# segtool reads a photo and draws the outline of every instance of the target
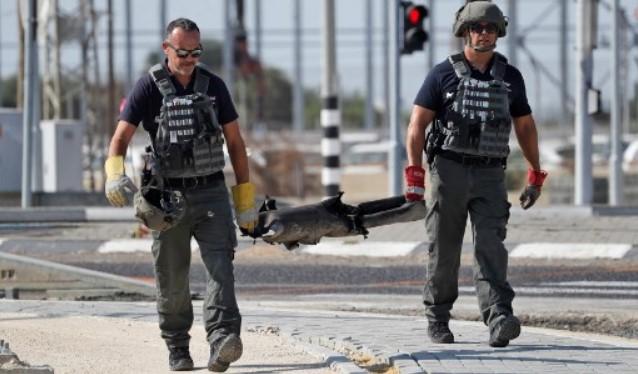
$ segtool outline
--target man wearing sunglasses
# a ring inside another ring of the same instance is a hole
[[[424,300],[430,340],[436,343],[454,343],[454,336],[449,327],[450,311],[458,295],[458,276],[463,239],[468,215],[471,222],[474,251],[473,273],[482,319],[489,329],[489,344],[494,347],[505,347],[520,334],[520,321],[513,315],[512,302],[515,293],[507,280],[508,253],[504,245],[510,206],[505,185],[505,168],[512,122],[520,146],[529,166],[527,185],[520,197],[521,206],[527,210],[538,199],[546,173],[540,169],[537,131],[526,96],[524,81],[520,72],[508,63],[505,57],[494,51],[497,39],[506,35],[507,19],[496,5],[488,1],[468,1],[456,14],[454,34],[465,41],[463,51],[453,55],[430,71],[414,101],[406,141],[409,166],[405,169],[406,199],[422,200],[425,192],[425,172],[422,161],[424,149],[429,170],[426,227],[430,242]]]
[[[254,203],[254,186],[250,183],[246,150],[239,128],[237,113],[225,84],[220,78],[198,63],[202,52],[199,29],[193,21],[179,17],[168,25],[162,46],[165,56],[164,62],[151,68],[148,74],[140,79],[128,96],[111,142],[105,167],[107,175],[105,191],[111,205],[122,206],[128,203],[125,191],[135,189],[124,171],[124,154],[140,122],[151,138],[141,190],[135,196],[136,213],[153,231],[153,252],[157,290],[157,305],[161,335],[169,348],[169,368],[174,371],[193,370],[194,364],[189,352],[190,329],[194,320],[189,283],[189,272],[191,257],[190,239],[197,239],[208,280],[203,315],[210,351],[208,370],[222,372],[241,356],[243,348],[240,336],[241,318],[235,296],[233,266],[234,250],[237,244],[229,196],[222,170],[225,164],[223,146],[225,141],[236,180],[232,194],[238,224],[243,231],[250,233],[256,222]],[[162,215],[170,208],[172,214]],[[173,196],[172,200],[163,198]]]

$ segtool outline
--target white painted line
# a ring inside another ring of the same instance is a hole
[[[321,109],[320,114],[320,120],[322,127],[339,126],[341,122],[341,111],[338,109]]]
[[[614,289],[606,288],[608,289],[594,288],[570,288],[548,287],[525,287],[518,286],[514,288],[517,293],[531,295],[529,294],[542,295],[569,294],[584,294],[607,295],[613,294],[616,295],[630,295],[634,296],[638,295],[638,290],[632,289]],[[470,286],[461,286],[458,290],[467,293],[475,292],[475,288]]]
[[[325,168],[325,166],[322,170],[321,175],[321,179],[322,185],[339,184],[341,180],[341,170],[338,168]]]
[[[3,243],[3,242],[7,240],[6,238],[0,238],[0,247]]]
[[[304,253],[319,255],[348,256],[388,257],[404,256],[410,254],[421,242],[376,242],[366,241],[354,243],[346,243],[338,241],[325,241],[315,245],[308,245],[301,248]]]
[[[340,139],[324,138],[321,141],[321,154],[325,156],[339,156],[341,153],[341,144],[339,140]]]
[[[105,254],[108,253],[116,253],[151,252],[153,239],[118,239],[116,240],[112,240],[105,242],[98,248],[97,252]],[[192,251],[199,249],[197,242],[193,239],[191,242],[191,247]]]
[[[632,244],[620,244],[608,243],[604,244],[588,243],[527,243],[518,245],[510,254],[510,257],[548,258],[567,258],[578,259],[601,258],[614,258],[618,259],[623,258],[628,251],[632,248]]]
[[[627,288],[638,288],[638,282],[634,281],[569,281],[567,282],[552,282],[540,283],[541,286],[560,286],[583,287],[604,287]]]

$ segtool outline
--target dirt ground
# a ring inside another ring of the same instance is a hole
[[[90,317],[77,317],[43,318],[33,315],[0,313],[0,339],[10,342],[10,348],[21,360],[35,366],[48,365],[54,369],[56,374],[75,373],[114,374],[168,373],[168,354],[155,323],[112,318]],[[302,352],[300,348],[290,345],[279,336],[259,334],[243,330],[244,352],[242,358],[231,366],[228,373],[304,373],[315,374],[331,372],[319,359]],[[208,372],[206,367],[209,351],[203,329],[195,325],[192,330],[191,351],[196,367],[196,371]]]

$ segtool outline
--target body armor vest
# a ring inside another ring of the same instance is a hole
[[[462,53],[448,57],[457,76],[460,80],[453,98],[447,98],[447,113],[444,118],[437,118],[436,126],[443,136],[441,148],[447,150],[459,153],[481,156],[504,158],[510,153],[508,144],[511,128],[511,118],[509,110],[508,85],[503,79],[507,65],[507,61],[505,57],[497,53],[490,73],[493,79],[489,81],[481,81],[471,77],[471,71]]]
[[[222,170],[225,164],[224,159],[222,130],[216,116],[214,100],[208,95],[209,78],[200,71],[204,68],[198,65],[195,74],[194,93],[176,97],[176,90],[165,67],[158,63],[148,71],[163,97],[160,113],[156,120],[158,127],[153,143],[153,154],[158,173],[164,178],[184,178],[209,175]]]

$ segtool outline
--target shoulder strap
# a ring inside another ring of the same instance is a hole
[[[490,73],[495,80],[499,81],[503,81],[507,65],[507,58],[501,54],[495,51],[494,58],[494,62]]]
[[[194,87],[194,91],[205,95],[207,94],[209,85],[210,79],[209,75],[203,73],[206,72],[212,74],[206,65],[198,62],[197,67]]]
[[[451,63],[458,78],[470,77],[471,73],[470,69],[465,60],[462,52],[457,54],[451,55],[448,58],[449,62]]]
[[[159,90],[163,97],[170,97],[176,95],[176,90],[172,82],[171,82],[169,74],[162,64],[156,64],[149,69],[149,73]]]

